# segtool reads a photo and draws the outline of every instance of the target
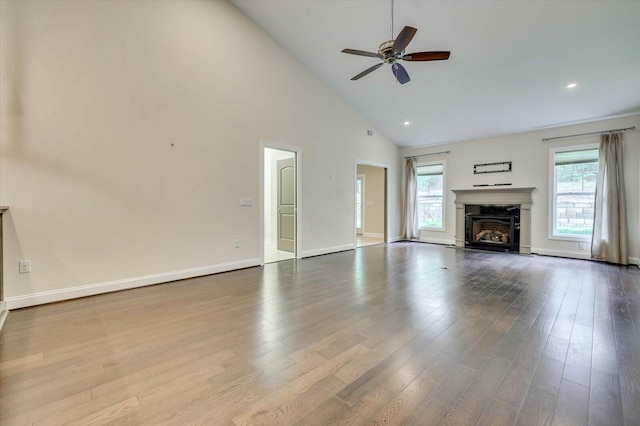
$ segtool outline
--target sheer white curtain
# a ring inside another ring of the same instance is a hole
[[[591,257],[598,260],[625,265],[628,263],[628,235],[625,190],[623,175],[623,161],[622,132],[608,133],[602,135],[599,151],[599,165],[596,186],[593,236],[591,248]]]
[[[404,239],[417,239],[419,235],[418,219],[417,188],[417,162],[415,158],[407,158],[405,168],[405,197],[403,223],[404,221]]]

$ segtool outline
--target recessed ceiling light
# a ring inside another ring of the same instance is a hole
[[[404,121],[404,126],[409,126],[410,124],[410,122],[408,121]]]
[[[567,84],[566,88],[568,89],[572,89],[576,87],[577,87],[577,83],[573,82],[568,84]]]

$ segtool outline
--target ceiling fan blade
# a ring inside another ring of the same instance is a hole
[[[358,74],[352,78],[351,79],[352,81],[357,80],[366,75],[376,70],[382,66],[383,64],[384,66],[384,62],[379,63],[369,68]]]
[[[393,54],[396,55],[405,50],[407,46],[413,38],[417,30],[416,28],[405,26],[399,34],[395,41],[393,45]]]
[[[410,77],[405,69],[402,65],[397,63],[393,63],[392,66],[392,71],[397,80],[400,84],[404,84],[410,81]]]
[[[374,57],[382,59],[382,56],[377,53],[369,52],[360,50],[352,49],[343,49],[342,52],[343,53],[351,54],[356,55],[370,57]]]
[[[449,59],[450,55],[450,51],[433,51],[429,52],[420,52],[405,54],[401,59],[408,61],[430,61],[445,60]]]

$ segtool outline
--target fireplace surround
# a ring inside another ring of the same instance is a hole
[[[456,229],[455,242],[457,247],[465,247],[517,252],[524,254],[531,254],[531,215],[532,193],[537,188],[533,187],[491,187],[489,188],[451,190],[455,193],[456,215]],[[467,227],[468,221],[475,218],[485,227],[475,232]],[[489,231],[480,236],[480,241],[473,241],[481,231]],[[507,214],[503,212],[511,210],[514,214]],[[517,208],[517,212],[512,211]]]

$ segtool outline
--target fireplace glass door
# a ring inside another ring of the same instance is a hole
[[[469,247],[481,248],[493,250],[501,250],[514,251],[514,217],[479,215],[470,215],[466,217],[469,222],[467,240]]]

